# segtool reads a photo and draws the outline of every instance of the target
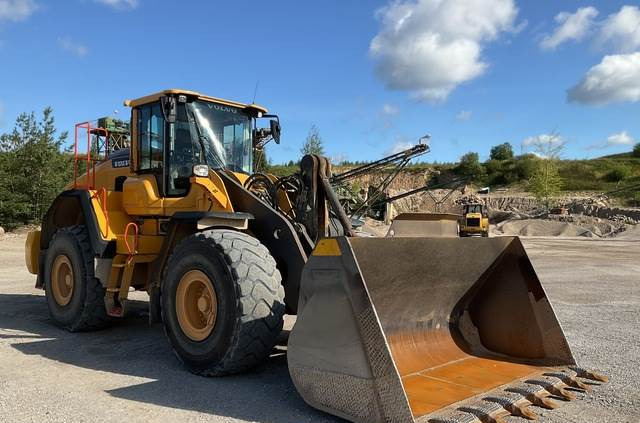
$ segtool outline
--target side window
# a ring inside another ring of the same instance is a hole
[[[160,104],[155,102],[155,104],[143,106],[138,109],[138,123],[137,121],[140,164],[139,168],[142,170],[159,169],[163,168],[163,157],[164,137],[165,127]]]

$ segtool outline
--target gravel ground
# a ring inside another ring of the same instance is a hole
[[[50,322],[42,292],[32,288],[36,277],[27,273],[23,263],[24,236],[7,236],[0,240],[0,422],[143,422],[166,421],[197,422],[336,422],[340,420],[308,407],[298,395],[289,378],[286,365],[286,351],[283,346],[277,347],[267,363],[251,374],[215,379],[194,376],[183,370],[171,352],[159,325],[148,327],[142,301],[134,303],[126,319],[113,328],[94,333],[71,334],[57,328]],[[553,411],[536,409],[544,423],[575,422],[640,422],[640,245],[639,241],[530,238],[524,241],[536,269],[551,299],[578,361],[584,366],[594,368],[610,376],[611,382]],[[524,423],[521,419],[509,418],[509,422]]]

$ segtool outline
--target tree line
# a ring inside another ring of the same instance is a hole
[[[52,109],[48,107],[43,110],[41,117],[37,118],[35,113],[22,113],[17,118],[13,130],[0,136],[0,226],[10,229],[19,225],[39,222],[56,196],[73,176],[73,157],[64,146],[69,134],[65,131],[58,134]]]

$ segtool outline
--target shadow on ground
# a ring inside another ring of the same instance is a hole
[[[183,368],[173,353],[166,339],[160,324],[149,326],[145,311],[146,302],[132,302],[127,316],[111,328],[91,333],[70,333],[55,326],[49,318],[44,297],[36,295],[20,295],[0,294],[0,329],[5,331],[0,339],[15,339],[11,346],[26,354],[35,355],[75,366],[99,371],[152,379],[141,383],[106,391],[115,397],[168,407],[265,423],[298,422],[302,421],[333,422],[343,421],[308,407],[298,394],[290,379],[286,364],[286,350],[277,346],[265,364],[247,374],[218,378],[208,378],[192,375]],[[8,334],[13,329],[24,333]]]

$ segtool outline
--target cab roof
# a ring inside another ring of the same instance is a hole
[[[198,98],[199,100],[214,102],[234,107],[245,109],[253,109],[267,114],[268,110],[264,107],[256,104],[247,104],[205,95],[194,91],[179,89],[168,89],[156,93],[132,100],[125,100],[124,105],[128,107],[135,107],[156,101],[161,97],[167,95],[185,95]]]

